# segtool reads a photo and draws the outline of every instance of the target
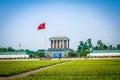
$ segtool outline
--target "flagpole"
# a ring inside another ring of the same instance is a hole
[[[45,24],[45,44],[44,42],[45,46],[45,58],[46,56],[46,21]]]
[[[44,33],[44,37],[43,40],[44,38],[43,42],[44,40],[43,44],[44,42],[43,51],[45,48],[45,56],[46,54],[46,22],[42,23],[38,26],[37,30],[38,28],[38,30],[45,29]]]

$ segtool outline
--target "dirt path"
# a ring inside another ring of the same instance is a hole
[[[48,69],[54,67],[64,64],[65,62],[57,64],[50,66],[45,67],[35,70],[34,70],[27,72],[15,75],[7,77],[0,77],[0,80],[10,80],[16,78],[24,77],[35,73],[37,72],[41,72],[40,71]]]

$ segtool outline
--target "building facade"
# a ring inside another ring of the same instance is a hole
[[[92,50],[92,52],[86,56],[90,57],[120,57],[120,50]]]
[[[26,52],[0,52],[0,59],[25,59],[30,57],[28,56],[30,55],[26,54]]]
[[[52,37],[50,38],[49,39],[51,44],[51,48],[69,48],[69,38],[67,37]]]
[[[46,56],[54,58],[64,57],[68,57],[68,53],[70,50],[69,45],[70,39],[67,37],[53,37],[49,38],[50,43],[50,47],[46,52]]]

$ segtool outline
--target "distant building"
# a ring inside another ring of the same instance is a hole
[[[90,54],[86,55],[89,57],[120,57],[120,50],[93,50]]]
[[[55,58],[64,57],[68,57],[68,53],[70,50],[69,45],[70,39],[67,37],[51,37],[50,39],[49,37],[50,43],[50,47],[46,52],[46,56],[49,57]]]
[[[29,57],[28,53],[27,55],[26,52],[0,52],[0,59],[25,59]]]

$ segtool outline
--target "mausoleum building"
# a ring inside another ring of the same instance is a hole
[[[50,48],[48,48],[48,50],[46,52],[46,56],[54,58],[64,57],[68,57],[68,53],[70,50],[69,45],[70,39],[67,37],[63,36],[59,36],[57,37],[53,37],[49,38],[50,44]]]

